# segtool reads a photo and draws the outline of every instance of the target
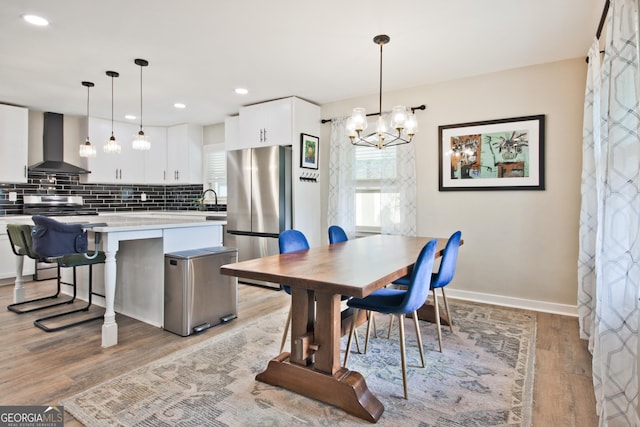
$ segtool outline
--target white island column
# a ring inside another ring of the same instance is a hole
[[[14,291],[14,303],[20,303],[24,301],[25,296],[25,292],[23,275],[24,255],[16,255],[16,275]]]
[[[104,233],[103,240],[103,246],[105,254],[105,268],[104,272],[105,288],[105,309],[104,322],[102,328],[102,347],[108,347],[116,345],[118,341],[118,327],[115,318],[115,312],[114,308],[117,271],[116,260],[115,256],[118,250],[119,244],[119,240],[113,236],[110,237],[108,233]]]

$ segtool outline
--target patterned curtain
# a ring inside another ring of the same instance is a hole
[[[350,237],[355,235],[355,221],[356,217],[355,206],[356,181],[355,176],[355,147],[349,143],[345,125],[347,118],[334,118],[331,123],[331,135],[329,159],[328,219],[328,225],[340,225]]]
[[[392,234],[410,236],[415,236],[417,224],[415,154],[413,142],[395,147],[396,154],[395,161],[390,159],[389,163],[394,162],[395,164],[388,164],[384,167],[395,167],[395,179],[381,179],[381,207],[380,218],[382,234]]]
[[[593,356],[593,378],[600,426],[639,426],[640,422],[636,410],[638,403],[638,374],[637,370],[640,276],[640,168],[640,76],[638,44],[638,0],[612,0],[607,16],[607,30],[604,61],[598,74],[597,54],[590,52],[590,72],[585,103],[585,127],[580,240],[579,277],[579,308],[582,336],[588,336]]]
[[[381,233],[386,234],[396,234],[412,236],[416,236],[416,181],[414,145],[411,143],[382,150],[394,150],[396,156],[380,156],[382,163],[380,174],[380,215]],[[356,149],[349,141],[345,126],[346,118],[337,118],[332,120],[330,149],[329,180],[328,223],[342,226],[349,236],[355,235],[356,203]],[[377,150],[374,148],[364,148],[368,150]]]

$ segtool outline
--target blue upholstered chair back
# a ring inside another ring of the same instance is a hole
[[[423,305],[427,298],[430,290],[430,279],[432,272],[437,243],[437,239],[433,239],[426,244],[421,251],[414,266],[410,279],[410,285],[405,295],[403,300],[397,308],[393,312],[398,314],[401,313],[411,313],[415,311]]]
[[[307,240],[304,234],[297,230],[286,230],[279,234],[279,250],[281,254],[292,252],[300,250],[304,250],[309,249],[309,245]]]
[[[339,226],[335,225],[331,225],[328,230],[329,242],[331,244],[343,242],[348,240],[348,237],[344,229]]]
[[[431,288],[439,288],[447,285],[453,279],[456,267],[457,257],[461,239],[461,231],[456,231],[449,239],[445,248],[438,273],[434,274],[431,281]]]
[[[309,249],[309,245],[307,240],[304,234],[297,230],[286,230],[281,232],[279,236],[279,250],[281,254],[283,254],[297,251]],[[282,289],[289,294],[291,293],[289,286],[281,285]]]

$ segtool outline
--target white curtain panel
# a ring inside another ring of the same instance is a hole
[[[356,189],[355,148],[350,142],[346,130],[346,118],[334,118],[331,122],[331,135],[329,159],[328,217],[328,225],[340,225],[350,237],[355,236],[355,221],[356,217],[355,206]]]
[[[593,352],[593,342],[595,323],[596,281],[595,274],[595,246],[597,226],[597,195],[595,159],[595,147],[599,148],[601,143],[600,124],[600,105],[601,65],[599,41],[595,38],[588,54],[588,66],[585,96],[583,128],[583,143],[581,191],[581,202],[579,240],[578,271],[578,308],[580,328],[580,338],[589,340],[589,349]]]
[[[590,60],[592,76],[587,84],[600,85],[600,105],[596,102],[597,88],[593,87],[593,99],[585,101],[585,113],[592,107],[594,116],[599,116],[601,129],[597,130],[598,118],[585,125],[585,158],[583,176],[583,194],[579,269],[580,279],[579,299],[581,322],[581,335],[588,335],[593,356],[593,378],[600,426],[639,426],[640,422],[636,410],[638,403],[638,374],[637,370],[640,275],[640,151],[640,74],[638,44],[638,0],[612,0],[607,16],[605,51],[599,83],[595,78],[597,61]],[[589,269],[589,252],[593,249],[594,260],[591,267],[595,275],[595,291]],[[595,236],[584,237],[592,232],[595,220]],[[595,195],[589,184],[595,182]],[[588,149],[593,141],[593,155]],[[593,136],[588,138],[589,130]]]
[[[395,166],[395,179],[381,179],[381,210],[380,215],[381,233],[410,236],[416,236],[417,222],[415,152],[413,143],[395,146],[396,154],[395,165],[385,165],[385,167]]]

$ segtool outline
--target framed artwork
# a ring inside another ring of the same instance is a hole
[[[439,191],[492,190],[544,190],[544,147],[545,115],[535,115],[522,117],[439,126]]]
[[[301,136],[301,162],[300,166],[303,168],[314,169],[318,169],[319,143],[319,139],[318,137],[302,133]]]

